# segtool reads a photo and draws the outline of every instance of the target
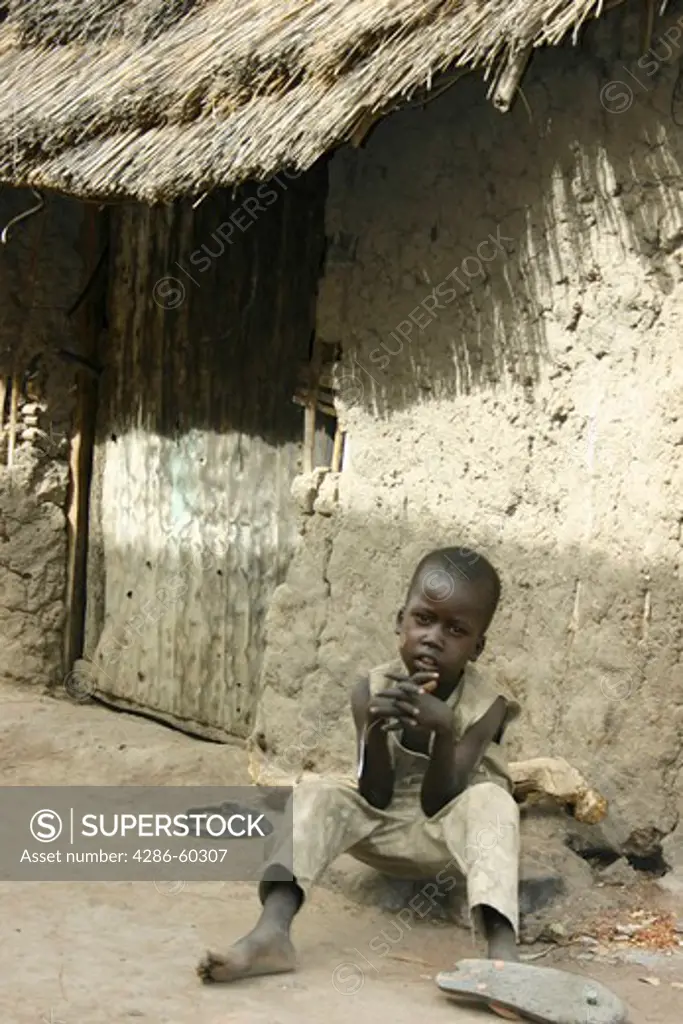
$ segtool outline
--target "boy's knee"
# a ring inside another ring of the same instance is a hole
[[[477,834],[496,837],[496,843],[503,835],[512,836],[519,831],[520,814],[518,805],[509,791],[497,783],[485,781],[474,785],[467,790],[449,811],[460,821],[464,812],[466,823],[467,835]],[[481,842],[489,842],[487,837]]]
[[[471,862],[472,849],[476,850],[476,859],[500,846],[511,850],[518,848],[520,816],[519,808],[511,794],[504,788],[493,783],[485,783],[472,787],[468,811],[467,830],[467,862]]]

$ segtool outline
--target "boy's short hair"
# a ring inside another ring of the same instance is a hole
[[[458,580],[487,589],[489,599],[487,629],[497,608],[501,592],[501,582],[497,571],[485,557],[472,549],[461,547],[449,547],[431,551],[420,560],[413,574],[408,590],[408,598],[411,596],[419,579],[427,568],[435,570],[433,579],[427,583],[429,590],[442,596],[435,598],[443,600],[449,596]]]

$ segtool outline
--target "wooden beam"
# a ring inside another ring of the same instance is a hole
[[[316,405],[317,410],[331,417],[337,417],[337,411],[330,401],[325,401],[323,397],[318,397]],[[297,394],[292,399],[294,403],[307,409],[310,407],[310,402],[308,398]]]
[[[69,483],[67,495],[67,581],[65,603],[64,661],[65,673],[71,671],[76,660],[82,656],[84,643],[90,487],[98,397],[98,385],[96,377],[82,369],[78,369],[76,375],[77,395],[69,458]],[[94,289],[94,295],[88,295],[74,317],[80,353],[93,364],[98,360],[98,343],[101,326],[101,311],[97,300],[98,290]],[[104,244],[101,215],[92,207],[85,207],[82,241],[84,278],[87,279],[97,265]]]
[[[493,92],[492,105],[502,113],[508,112],[511,107],[513,100],[527,67],[533,47],[529,45],[510,55],[498,79]]]

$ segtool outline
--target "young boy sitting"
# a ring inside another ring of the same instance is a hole
[[[467,878],[468,905],[474,921],[487,936],[489,959],[517,960],[519,816],[506,763],[499,746],[508,723],[519,714],[519,706],[490,687],[471,666],[484,650],[486,633],[500,598],[500,579],[488,560],[468,549],[450,548],[430,552],[417,566],[396,625],[400,660],[378,667],[352,689],[351,707],[357,733],[359,757],[357,787],[322,778],[299,783],[293,795],[293,881],[282,881],[283,867],[271,864],[258,887],[263,909],[256,927],[223,955],[207,954],[196,970],[204,981],[226,982],[249,976],[277,973],[295,969],[295,952],[289,936],[292,921],[321,874],[344,851],[383,873],[414,879],[436,879],[436,886],[456,883],[449,873],[451,866]]]

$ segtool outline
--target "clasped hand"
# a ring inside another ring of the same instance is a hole
[[[412,726],[439,733],[449,730],[452,723],[452,711],[442,700],[432,695],[430,691],[436,688],[438,681],[438,673],[425,671],[415,673],[411,676],[388,674],[387,678],[395,682],[395,686],[379,692],[372,696],[368,713],[368,724],[382,722],[381,728],[385,731],[396,731]]]

